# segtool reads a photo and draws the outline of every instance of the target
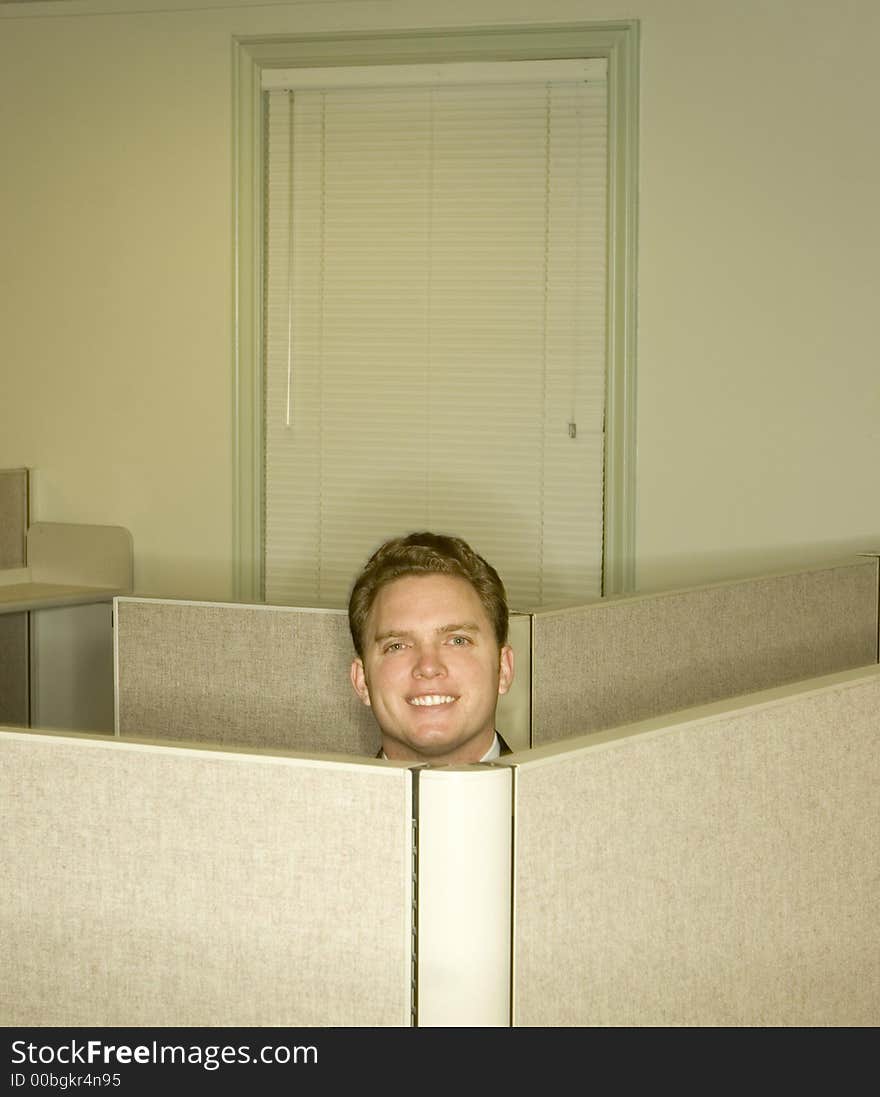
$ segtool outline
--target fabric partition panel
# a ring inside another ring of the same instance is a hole
[[[3,831],[0,902],[0,1015],[8,1026],[409,1026],[412,1007],[412,776],[408,769],[377,761],[348,762],[137,743],[114,739],[1,729],[0,734],[0,800]]]
[[[379,748],[379,734],[371,712],[357,697],[348,680],[352,653],[346,613],[332,610],[121,598],[116,601],[115,657],[117,725],[118,734],[320,752],[329,752],[374,757]]]
[[[0,474],[0,569],[24,567],[26,562],[26,537],[29,518],[29,471],[25,469],[1,469]]]
[[[866,558],[831,566],[674,592],[607,600],[569,609],[535,611],[532,622],[532,746],[621,725],[644,718],[878,661],[878,558]]]
[[[360,702],[350,684],[349,671],[353,653],[346,612],[340,610],[120,597],[115,604],[115,726],[118,734],[161,739],[180,738],[196,741],[375,757],[381,743],[372,712]],[[499,701],[498,728],[514,750],[529,747],[530,657],[530,617],[512,614],[509,637],[517,655],[514,688]]]
[[[508,757],[515,768],[514,1024],[524,1026],[878,1026],[880,1015],[880,667],[850,671]]]

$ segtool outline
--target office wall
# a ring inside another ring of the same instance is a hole
[[[394,0],[213,5],[207,0],[68,0],[64,3],[0,4],[0,127],[5,165],[0,181],[0,384],[0,465],[35,468],[33,519],[122,524],[134,535],[136,591],[221,601],[233,595],[233,463],[232,36],[639,18],[642,30],[638,390],[638,576],[641,589],[711,581],[878,547],[880,532],[875,503],[880,411],[873,332],[880,234],[872,203],[880,181],[880,149],[871,140],[880,76],[874,63],[880,40],[880,9],[873,0],[789,3],[784,0],[518,0]]]

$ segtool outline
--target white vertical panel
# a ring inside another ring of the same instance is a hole
[[[512,769],[503,766],[432,767],[418,771],[418,825],[417,936],[418,958],[417,1019],[419,1027],[452,1026],[504,1027],[510,1024]]]

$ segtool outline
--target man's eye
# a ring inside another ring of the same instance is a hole
[[[466,636],[452,636],[450,639],[450,643],[454,646],[468,646],[471,642],[470,638]]]
[[[401,642],[392,642],[387,644],[383,650],[386,653],[402,650],[405,645]]]

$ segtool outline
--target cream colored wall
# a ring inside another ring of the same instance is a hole
[[[880,189],[880,150],[873,138],[880,81],[874,58],[880,43],[880,10],[874,0],[827,3],[774,0],[520,0],[405,0],[221,5],[217,0],[68,0],[64,3],[0,5],[0,215],[4,245],[0,258],[0,468],[26,465],[36,470],[33,519],[124,524],[134,536],[137,591],[220,600],[232,596],[233,492],[231,36],[639,18],[642,31],[638,392],[638,571],[643,589],[731,576],[880,544],[876,486],[880,455],[880,385],[873,334],[880,228],[872,203]]]
[[[645,10],[642,70],[639,407],[639,572],[643,588],[709,579],[837,554],[838,549],[880,548],[878,485],[880,447],[880,379],[875,328],[880,288],[880,222],[875,211],[880,185],[880,146],[873,136],[880,91],[880,6],[873,0],[847,0],[840,4],[803,0],[749,0],[741,3],[661,0]]]

